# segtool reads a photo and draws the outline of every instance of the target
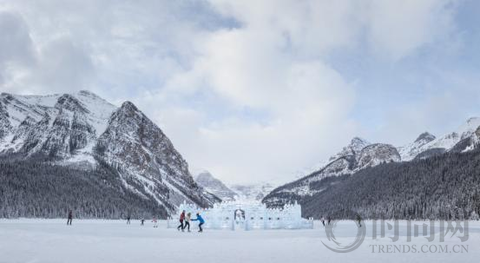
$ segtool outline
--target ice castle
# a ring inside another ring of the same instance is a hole
[[[273,229],[309,229],[313,228],[313,219],[305,219],[301,217],[301,206],[297,203],[285,205],[283,209],[277,208],[267,208],[265,204],[257,202],[247,202],[231,201],[227,202],[216,203],[212,208],[203,209],[191,204],[184,203],[180,205],[176,215],[169,219],[167,226],[171,228],[178,226],[180,214],[184,209],[187,213],[191,213],[191,217],[195,219],[197,211],[205,220],[204,228],[217,229],[240,230]],[[195,222],[192,222],[192,227],[195,228]]]

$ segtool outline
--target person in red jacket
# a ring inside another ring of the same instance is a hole
[[[182,230],[183,233],[184,229],[184,224],[183,224],[185,217],[185,210],[183,210],[180,216],[179,222],[180,220],[180,224],[177,228],[178,231]]]

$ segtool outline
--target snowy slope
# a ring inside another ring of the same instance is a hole
[[[252,201],[260,201],[269,193],[275,188],[272,184],[268,183],[261,183],[257,184],[250,184],[246,185],[236,184],[230,186],[230,187],[236,194],[236,200],[240,200],[249,202]]]
[[[188,170],[188,164],[176,150],[165,134],[134,105],[130,102],[126,102],[119,108],[87,90],[72,94],[60,94],[41,96],[28,96],[3,93],[0,96],[0,156],[8,160],[11,155],[26,159],[41,156],[51,163],[90,169],[101,162],[116,170],[125,187],[140,196],[153,198],[168,211],[172,211],[183,201],[195,203],[203,207],[211,205],[218,200],[195,183]]]
[[[351,140],[350,144],[346,146],[338,153],[332,156],[326,163],[318,169],[295,181],[279,187],[270,192],[262,201],[270,205],[290,203],[294,201],[299,201],[305,197],[316,193],[321,190],[316,188],[316,183],[323,179],[328,177],[348,174],[352,174],[366,168],[378,165],[382,163],[391,162],[399,162],[401,158],[396,148],[388,144],[384,144],[378,143],[372,144],[360,138],[356,137]]]
[[[296,177],[300,179],[308,175],[318,171],[324,168],[336,160],[340,159],[345,156],[354,155],[355,153],[359,153],[362,149],[371,144],[371,143],[364,139],[358,137],[354,137],[351,141],[349,145],[345,146],[341,151],[336,154],[332,156],[327,160],[322,161],[316,164],[311,167],[298,171]]]
[[[327,160],[316,165],[313,168],[307,169],[300,173],[301,178],[275,189],[262,201],[270,205],[276,205],[291,202],[295,200],[299,201],[306,196],[310,196],[320,191],[324,188],[319,187],[319,181],[328,177],[355,173],[363,169],[377,165],[386,162],[410,161],[416,158],[418,159],[425,158],[447,152],[464,152],[472,150],[479,147],[480,143],[480,118],[471,118],[453,132],[437,138],[433,135],[427,132],[420,134],[415,141],[406,145],[396,148],[388,144],[371,144],[365,140],[357,137],[352,139],[351,143]]]
[[[469,119],[463,124],[455,131],[451,133],[445,135],[433,141],[425,146],[425,149],[440,148],[446,149],[447,151],[453,148],[456,144],[465,139],[475,135],[475,131],[479,128],[480,124],[480,118],[474,117]]]
[[[429,135],[422,134],[415,142],[399,148],[402,157],[402,161],[409,161],[417,157],[420,158],[425,158],[435,154],[451,151],[458,151],[460,152],[474,149],[478,143],[478,138],[480,133],[476,133],[480,125],[480,118],[474,117],[469,119],[454,131],[443,136],[436,138],[432,135],[428,134]]]
[[[30,95],[26,96],[1,93],[0,102],[2,111],[1,115],[6,116],[8,129],[4,129],[5,135],[0,138],[0,153],[21,153],[30,156],[37,154],[44,154],[65,159],[74,158],[78,161],[87,161],[93,164],[92,151],[96,140],[104,131],[108,123],[108,119],[116,107],[88,91],[81,91],[76,94],[59,94],[43,96]]]
[[[132,103],[127,101],[117,110],[110,117],[107,129],[98,139],[95,149],[95,154],[104,161],[111,164],[122,172],[122,178],[127,183],[128,179],[133,180],[143,187],[144,193],[154,196],[161,204],[179,206],[184,200],[199,204],[203,207],[211,205],[216,201],[203,195],[203,191],[194,181],[188,170],[188,164],[176,150],[167,136]]]
[[[274,189],[273,185],[269,183],[247,184],[235,184],[227,186],[221,181],[213,176],[210,172],[206,171],[202,171],[195,177],[195,181],[207,191],[213,194],[218,197],[224,201],[233,201],[233,200],[249,202],[256,202],[260,201],[269,193]]]
[[[423,151],[423,147],[427,144],[435,140],[435,136],[427,132],[423,132],[425,133],[420,134],[416,140],[415,141],[404,146],[398,147],[398,150],[401,156],[402,161],[408,161],[413,159],[419,154]]]
[[[195,181],[207,191],[222,199],[222,201],[234,201],[237,194],[229,188],[221,181],[213,176],[210,172],[206,171],[202,171],[195,177]]]

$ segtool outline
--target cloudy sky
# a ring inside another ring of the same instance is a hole
[[[153,0],[125,1],[116,0],[48,1],[0,0],[0,91],[22,94],[40,94],[74,92],[83,89],[92,91],[117,105],[126,100],[132,101],[163,129],[191,165],[193,172],[205,168],[228,183],[271,182],[285,182],[293,179],[298,171],[324,160],[347,144],[353,136],[360,136],[372,142],[384,142],[399,145],[412,141],[424,130],[439,135],[454,129],[471,116],[480,116],[480,12],[480,1],[406,0],[402,1],[368,0],[361,1],[281,0],[250,1],[222,0],[188,1]]]

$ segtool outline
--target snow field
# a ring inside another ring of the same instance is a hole
[[[327,249],[321,242],[329,243],[321,222],[315,222],[315,230],[268,230],[246,231],[208,230],[203,233],[197,233],[197,225],[193,221],[191,233],[183,233],[176,230],[166,228],[166,221],[159,221],[159,228],[153,228],[153,223],[147,219],[145,226],[140,226],[139,220],[133,220],[130,226],[125,221],[115,220],[74,220],[71,227],[66,225],[66,220],[19,219],[21,220],[0,220],[0,263],[35,262],[55,263],[60,262],[113,262],[117,263],[124,262],[203,262],[207,263],[222,262],[343,262],[451,262],[455,261],[468,262],[477,262],[480,255],[480,222],[470,222],[470,235],[468,241],[462,243],[458,238],[447,239],[444,243],[429,243],[422,237],[415,237],[412,242],[407,243],[405,235],[405,221],[400,224],[400,241],[392,242],[388,237],[372,240],[369,228],[371,224],[367,222],[367,236],[363,244],[355,251],[344,254],[335,253]],[[426,245],[468,245],[468,252],[458,253],[372,253],[371,245],[406,245],[406,244],[419,246]],[[350,221],[339,222],[335,230],[336,239],[343,243],[351,243],[356,232],[354,224]]]

